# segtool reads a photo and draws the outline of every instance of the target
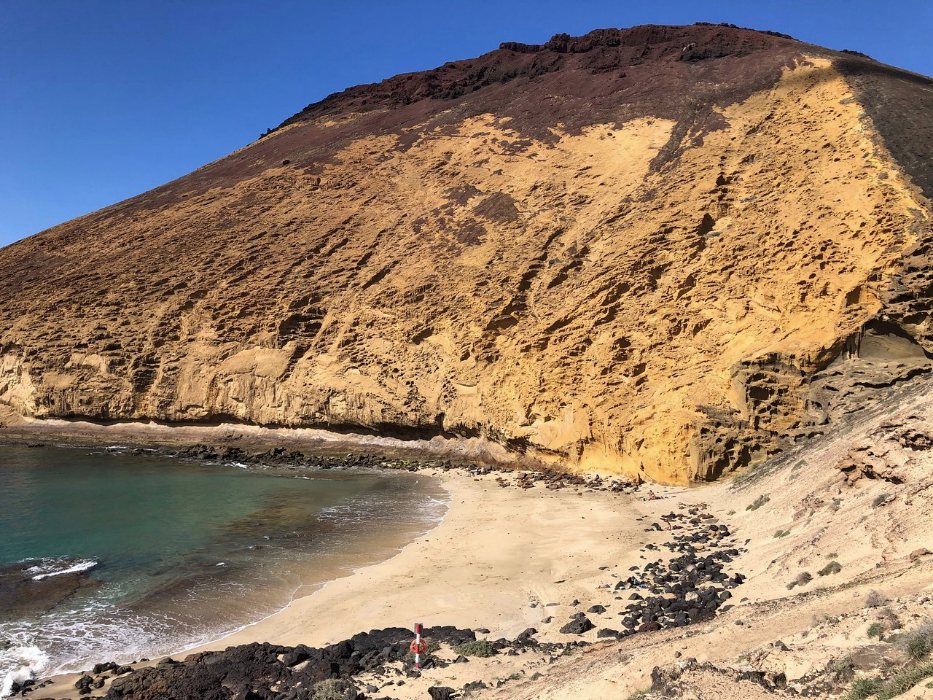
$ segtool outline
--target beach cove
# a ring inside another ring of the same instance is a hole
[[[651,687],[676,688],[681,672],[688,687],[698,684],[715,697],[744,700],[771,697],[782,668],[798,689],[819,694],[839,685],[833,659],[863,647],[867,627],[892,608],[905,620],[923,620],[932,612],[927,511],[914,513],[908,501],[866,510],[886,486],[880,481],[833,502],[841,487],[835,470],[812,470],[799,488],[799,470],[841,460],[847,448],[832,442],[782,458],[742,478],[700,488],[649,486],[616,488],[611,476],[548,473],[470,466],[415,466],[417,477],[440,481],[450,506],[441,523],[386,560],[342,576],[257,623],[203,646],[175,651],[172,657],[134,664],[135,674],[111,668],[39,679],[33,697],[79,698],[81,684],[94,696],[157,698],[159,692],[185,692],[182,675],[190,669],[236,669],[240,659],[268,658],[230,688],[284,687],[263,676],[264,669],[279,668],[298,695],[312,697],[310,685],[297,685],[305,663],[287,666],[305,653],[349,653],[354,646],[393,644],[392,658],[373,670],[349,673],[355,686],[370,698],[424,699],[431,688],[444,687],[483,697],[561,700],[621,696]],[[433,666],[417,674],[405,656],[414,622],[425,623],[428,640],[442,640]],[[655,616],[651,609],[696,598],[716,603],[683,627],[671,611]],[[892,508],[898,508],[905,530],[881,552],[865,534],[885,528]],[[832,556],[840,560],[824,579],[789,593],[803,566],[819,571]],[[459,659],[456,640],[471,637],[494,648],[492,656]],[[895,419],[916,422],[931,412],[921,399],[915,398]],[[861,600],[878,588],[891,600],[891,608],[864,608]],[[892,415],[876,416],[845,442],[862,439]],[[750,652],[765,686],[743,678]],[[811,519],[829,525],[818,530],[821,547],[813,547],[813,529],[805,525]],[[631,573],[649,586],[631,592],[625,584]],[[641,611],[635,630],[626,624],[634,607]],[[928,484],[920,462],[914,478]],[[917,426],[927,431],[933,420],[924,418]],[[125,695],[130,686],[145,692]],[[699,580],[688,572],[704,570]]]
[[[0,503],[0,693],[30,675],[88,668],[104,656],[124,662],[165,654],[219,637],[282,608],[293,598],[308,593],[362,565],[386,559],[420,533],[433,528],[446,510],[445,493],[436,483],[401,470],[326,468],[176,457],[152,448],[120,446],[50,447],[0,446],[0,474],[6,484]]]
[[[639,497],[609,489],[609,479],[589,486],[576,477],[557,488],[546,488],[544,481],[531,488],[517,488],[516,473],[483,468],[472,472],[464,466],[457,468],[420,468],[417,475],[435,481],[448,495],[446,515],[434,529],[417,537],[388,560],[369,565],[298,595],[284,609],[213,642],[174,652],[174,658],[254,642],[318,645],[334,643],[359,632],[388,627],[409,627],[415,622],[431,625],[452,625],[467,629],[489,629],[489,638],[512,637],[530,627],[541,629],[543,639],[553,618],[553,638],[566,617],[606,594],[607,584],[617,582],[622,563],[638,560],[638,547],[658,533],[645,533]],[[63,674],[40,692],[54,697],[80,697],[74,685],[80,674]]]

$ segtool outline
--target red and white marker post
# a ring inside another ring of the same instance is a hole
[[[426,642],[421,638],[423,627],[422,623],[415,623],[414,630],[416,637],[410,644],[410,650],[415,654],[415,668],[420,670],[420,655],[426,652],[427,647]]]

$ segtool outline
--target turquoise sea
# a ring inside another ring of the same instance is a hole
[[[289,468],[194,462],[153,455],[140,455],[119,446],[103,449],[0,447],[0,697],[14,678],[78,670],[102,661],[127,662],[176,652],[212,640],[281,609],[294,597],[313,592],[321,584],[365,564],[383,560],[438,522],[446,510],[446,494],[435,482],[417,474],[370,470]]]

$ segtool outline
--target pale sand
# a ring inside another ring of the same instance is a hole
[[[450,508],[442,523],[404,548],[397,556],[332,582],[311,595],[294,600],[285,610],[203,648],[213,649],[260,640],[292,646],[301,643],[316,646],[337,642],[358,632],[392,626],[411,627],[416,621],[431,625],[455,625],[462,628],[488,627],[491,638],[513,638],[529,626],[544,629],[543,619],[560,611],[575,598],[584,604],[596,595],[598,586],[610,578],[599,566],[614,567],[631,558],[648,536],[637,519],[639,502],[620,494],[569,489],[550,491],[540,486],[527,490],[499,487],[492,475],[473,479],[462,472],[439,473],[451,497]],[[562,603],[561,607],[545,607],[548,602]]]

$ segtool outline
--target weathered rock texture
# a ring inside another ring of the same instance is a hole
[[[252,145],[151,192],[33,236],[0,251],[0,400],[26,415],[176,421],[236,420],[270,425],[356,427],[398,433],[483,435],[538,456],[671,481],[713,478],[817,432],[870,401],[872,394],[929,369],[928,351],[933,350],[930,197],[933,192],[933,81],[856,56],[810,46],[782,36],[721,26],[604,29],[579,38],[558,36],[542,46],[507,44],[483,57],[344,91],[304,110]]]

